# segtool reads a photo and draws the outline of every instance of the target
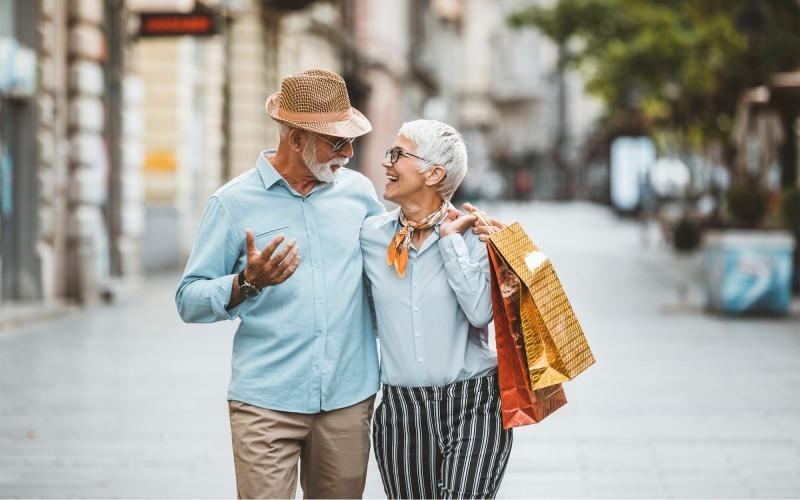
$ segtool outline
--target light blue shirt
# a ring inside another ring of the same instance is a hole
[[[486,247],[471,231],[462,234],[452,234],[440,239],[438,225],[418,249],[411,245],[405,278],[399,278],[394,268],[386,264],[387,247],[399,227],[398,209],[389,213],[368,218],[362,227],[361,238],[365,272],[369,280],[376,313],[381,356],[381,382],[395,386],[440,386],[488,374],[497,369],[496,354],[489,348],[487,326],[492,320],[488,257]]]
[[[203,215],[192,251],[176,293],[176,301],[180,317],[187,322],[211,322],[237,318],[241,320],[233,339],[232,370],[228,398],[268,409],[304,413],[314,413],[346,407],[366,399],[378,390],[378,367],[376,343],[364,287],[359,236],[361,225],[368,216],[385,212],[370,181],[359,173],[342,167],[335,182],[318,185],[305,197],[294,191],[266,159],[275,151],[263,151],[255,167],[221,187],[210,199]],[[235,275],[246,266],[245,230],[248,226],[254,231],[257,248],[262,249],[277,235],[296,239],[301,263],[293,275],[281,284],[267,287],[257,296],[227,311]]]

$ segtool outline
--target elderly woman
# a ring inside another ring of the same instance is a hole
[[[373,445],[386,493],[389,498],[442,498],[495,497],[505,470],[512,443],[512,431],[502,429],[496,356],[487,344],[487,326],[492,319],[487,248],[469,228],[475,219],[470,215],[448,217],[449,201],[467,172],[467,152],[459,132],[446,124],[431,120],[418,120],[405,123],[383,161],[387,178],[384,197],[398,204],[399,208],[386,214],[365,219],[360,236],[365,268],[371,286],[381,350],[382,399],[373,418]]]

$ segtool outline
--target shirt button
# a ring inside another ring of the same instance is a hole
[[[420,337],[421,333],[420,332],[416,332],[415,335],[418,337]]]
[[[414,312],[418,312],[419,310],[419,309],[415,307],[414,310]]]
[[[418,358],[418,362],[422,362],[423,360],[423,358]]]
[[[414,283],[413,286],[414,288],[418,288],[418,284]]]

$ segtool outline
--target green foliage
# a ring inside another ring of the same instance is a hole
[[[610,124],[619,121],[614,115],[641,114],[649,126],[679,132],[690,143],[703,144],[729,135],[739,96],[744,88],[765,83],[772,73],[800,68],[800,1],[733,0],[559,0],[549,8],[533,6],[512,14],[507,21],[514,27],[535,26],[556,43],[568,48],[567,63],[583,69],[587,76],[587,89],[607,103]]]
[[[756,182],[745,180],[740,180],[731,186],[726,195],[727,207],[728,211],[732,218],[735,225],[747,228],[753,228],[759,226],[764,219],[767,212],[768,194],[760,188]]]
[[[792,187],[784,190],[781,197],[781,208],[782,218],[785,226],[796,234],[800,235],[800,187]]]

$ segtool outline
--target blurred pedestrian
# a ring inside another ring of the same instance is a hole
[[[469,229],[477,218],[473,215],[457,214],[448,202],[467,172],[467,152],[460,134],[450,126],[434,120],[416,120],[404,124],[383,162],[388,177],[384,197],[400,205],[395,211],[367,218],[360,233],[365,273],[371,285],[381,349],[382,398],[373,418],[373,447],[386,494],[390,498],[490,498],[496,496],[509,458],[513,432],[502,427],[496,356],[488,345],[487,327],[492,319],[487,248]]]
[[[534,185],[531,173],[526,168],[522,168],[516,171],[514,178],[515,197],[517,200],[526,201],[530,200],[532,190]]]
[[[280,139],[277,149],[260,152],[255,167],[222,186],[208,201],[175,301],[182,320],[199,323],[241,319],[233,341],[232,370],[228,399],[239,498],[295,498],[298,460],[302,463],[300,479],[305,498],[360,498],[363,493],[369,453],[369,426],[378,379],[376,344],[362,278],[362,255],[357,241],[364,218],[385,212],[368,178],[344,167],[353,153],[352,140],[371,131],[371,123],[350,104],[345,83],[339,75],[315,69],[284,78],[280,89],[265,102],[268,115],[279,123]]]

